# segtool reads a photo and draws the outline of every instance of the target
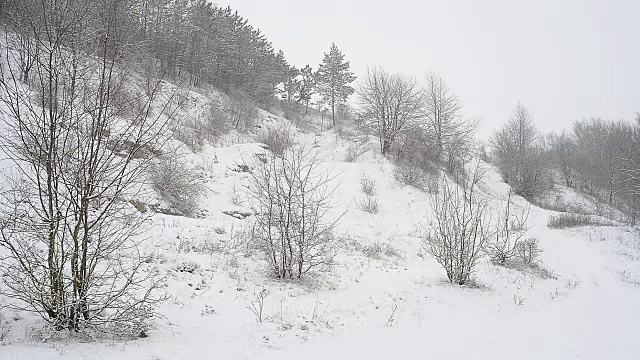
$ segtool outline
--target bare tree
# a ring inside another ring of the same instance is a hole
[[[483,247],[490,234],[489,227],[489,204],[486,198],[479,193],[477,185],[483,174],[479,160],[473,167],[468,175],[453,182],[442,179],[439,186],[439,191],[431,195],[431,205],[435,218],[429,225],[429,235],[425,239],[425,248],[445,270],[450,282],[463,285],[468,281],[475,265],[482,256]]]
[[[38,4],[31,0],[25,0],[29,6],[15,7],[9,14],[7,24],[7,31],[5,33],[5,39],[7,46],[13,49],[11,60],[16,62],[19,68],[18,79],[26,83],[29,79],[30,72],[38,58],[38,51],[40,46],[30,31],[41,19],[34,7]]]
[[[581,183],[588,193],[604,200],[613,205],[618,198],[625,198],[629,193],[628,173],[624,170],[627,159],[633,158],[634,129],[630,124],[623,122],[610,122],[597,118],[581,121],[574,123],[574,133],[576,138],[578,161],[576,165],[576,169],[580,177]]]
[[[470,149],[468,144],[473,143],[473,135],[477,127],[477,121],[463,119],[459,114],[461,107],[457,98],[449,89],[443,80],[435,74],[429,73],[426,79],[426,86],[424,90],[424,115],[429,129],[432,134],[435,144],[436,157],[440,159],[444,158],[450,171],[464,163],[464,161],[458,162],[458,160],[466,156]]]
[[[625,147],[626,149],[623,161],[623,171],[626,181],[627,195],[627,202],[629,203],[630,211],[631,224],[635,225],[637,223],[638,213],[640,210],[640,112],[636,116],[636,121],[630,131],[630,137]]]
[[[251,189],[254,210],[256,214],[256,235],[264,247],[269,262],[275,275],[282,279],[299,278],[311,270],[322,265],[330,265],[335,254],[332,231],[340,218],[330,220],[331,198],[333,192],[329,185],[333,177],[327,172],[320,169],[322,160],[314,150],[301,147],[293,147],[279,155],[268,153],[251,172],[252,180]]]
[[[526,198],[530,198],[540,193],[546,185],[548,166],[542,157],[543,152],[539,142],[539,136],[529,112],[524,106],[518,103],[509,122],[494,134],[491,143],[496,163],[507,183],[511,185],[516,193]]]
[[[32,88],[19,81],[20,65],[14,62],[14,50],[6,48],[0,81],[0,100],[3,106],[5,131],[0,145],[13,165],[10,173],[5,174],[6,189],[0,200],[0,246],[6,255],[0,262],[4,285],[3,295],[15,300],[10,306],[39,313],[58,329],[80,330],[88,327],[122,334],[138,331],[153,314],[154,292],[160,280],[148,266],[137,242],[145,219],[126,200],[138,192],[144,166],[164,141],[162,135],[172,118],[171,91],[162,91],[160,79],[149,96],[135,90],[134,76],[127,71],[127,58],[138,49],[129,39],[130,33],[122,24],[127,5],[115,0],[106,0],[99,2],[34,0],[16,3],[38,12],[41,22],[29,22],[29,35],[39,46],[38,57],[32,68]]]
[[[401,131],[409,124],[416,121],[421,115],[422,99],[420,88],[415,79],[398,74],[391,74],[379,67],[367,68],[367,73],[358,90],[358,94],[362,108],[361,116],[378,134],[381,152],[385,154],[389,153],[392,145]]]
[[[547,136],[547,142],[554,165],[560,173],[564,182],[567,187],[573,187],[578,175],[576,171],[577,147],[574,139],[564,131],[559,134],[552,133]]]

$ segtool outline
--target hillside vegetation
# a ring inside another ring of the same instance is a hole
[[[124,359],[265,358],[293,359],[421,357],[470,358],[636,358],[634,330],[640,320],[636,306],[640,297],[640,232],[638,228],[640,123],[593,121],[576,122],[573,134],[543,135],[537,131],[528,109],[518,103],[511,119],[484,145],[474,139],[478,121],[463,114],[461,103],[443,79],[432,73],[423,81],[374,66],[357,81],[344,54],[333,43],[316,70],[291,66],[261,33],[230,8],[221,8],[204,1],[27,0],[6,2],[1,12],[5,27],[0,44],[0,359]],[[354,94],[359,106],[351,108],[346,100]]]

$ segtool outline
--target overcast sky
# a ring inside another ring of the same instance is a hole
[[[482,135],[506,121],[518,100],[530,109],[540,130],[546,131],[569,128],[573,121],[594,116],[615,120],[624,119],[631,120],[640,107],[640,0],[541,0],[529,1],[507,0],[444,0],[434,1],[402,0],[386,1],[364,0],[217,0],[218,5],[229,5],[262,31],[277,49],[282,49],[290,63],[299,67],[310,64],[316,69],[333,41],[342,50],[356,75],[361,76],[369,65],[380,65],[387,69],[423,78],[430,70],[441,76],[462,102],[464,115],[481,119]]]

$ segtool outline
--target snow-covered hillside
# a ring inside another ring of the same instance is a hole
[[[380,154],[374,137],[341,135],[334,130],[294,131],[295,142],[315,149],[325,158],[322,167],[335,175],[334,216],[345,213],[334,232],[340,243],[335,265],[296,282],[272,279],[262,252],[247,244],[251,211],[246,200],[250,176],[239,164],[256,164],[256,155],[266,151],[264,146],[238,134],[225,136],[216,147],[208,145],[196,153],[183,146],[180,151],[183,161],[198,167],[205,175],[208,190],[201,217],[193,218],[154,213],[143,246],[154,254],[150,263],[167,277],[163,290],[168,298],[160,305],[154,325],[145,338],[124,342],[99,340],[80,342],[76,339],[54,339],[40,330],[44,323],[33,315],[3,309],[0,329],[11,329],[0,349],[1,360],[24,359],[341,359],[635,359],[640,358],[635,331],[640,321],[640,243],[638,229],[621,226],[550,230],[546,225],[551,211],[532,206],[529,235],[538,238],[543,251],[540,257],[543,273],[499,267],[484,258],[475,269],[472,286],[450,285],[441,267],[423,250],[421,234],[432,216],[428,193],[398,183],[393,176],[394,165]],[[356,204],[364,197],[359,180],[364,176],[375,180],[380,210],[375,214],[362,211]],[[481,185],[482,191],[497,199],[504,199],[510,190],[493,167],[489,166]],[[261,127],[293,126],[283,117],[260,111]],[[191,100],[183,115],[197,116],[197,111],[212,98],[191,92]],[[267,289],[262,323],[250,309],[263,289]],[[356,148],[359,155],[354,162],[346,162],[348,150]],[[162,199],[154,194],[148,202],[161,204]],[[515,203],[525,205],[524,199],[514,198]],[[177,139],[166,146],[180,145]]]

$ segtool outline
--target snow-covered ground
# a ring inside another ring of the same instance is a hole
[[[0,346],[0,359],[349,359],[430,358],[459,359],[640,359],[636,330],[640,321],[640,243],[638,230],[626,227],[589,227],[567,230],[551,230],[545,225],[552,211],[531,207],[529,235],[538,238],[543,251],[539,260],[552,277],[498,266],[482,259],[474,273],[474,286],[462,287],[448,283],[443,269],[423,250],[420,236],[431,212],[428,193],[398,183],[393,176],[393,165],[380,155],[373,137],[342,137],[331,131],[297,134],[296,141],[316,147],[325,157],[323,167],[335,174],[335,216],[346,211],[336,230],[340,250],[333,267],[298,281],[279,281],[270,277],[263,256],[244,241],[248,220],[237,219],[223,212],[249,212],[244,196],[250,179],[237,165],[255,161],[255,154],[265,151],[260,144],[224,142],[225,147],[206,146],[200,153],[185,152],[185,160],[201,167],[208,177],[209,195],[203,205],[203,219],[154,214],[145,247],[156,251],[152,264],[167,275],[165,290],[168,298],[158,309],[159,316],[146,338],[126,342],[102,340],[83,342],[71,339],[43,341],[39,331],[44,324],[33,315],[2,310],[3,327],[12,329],[4,344]],[[376,182],[380,211],[374,215],[358,209],[357,201],[364,197],[359,183],[363,174]],[[481,189],[495,198],[504,198],[509,191],[494,168],[488,167]],[[267,290],[263,321],[259,322],[249,307],[263,288]],[[345,162],[348,147],[357,147],[361,155],[353,162]],[[262,113],[265,122],[285,122],[282,118]]]

